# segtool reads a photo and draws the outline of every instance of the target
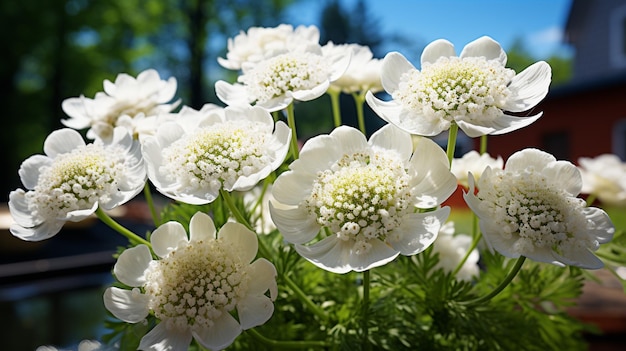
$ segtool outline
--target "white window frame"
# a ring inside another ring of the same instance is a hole
[[[615,8],[610,14],[609,27],[609,56],[611,65],[616,68],[626,68],[626,40],[625,36],[626,29],[624,28],[626,25],[626,4]]]
[[[616,121],[612,129],[613,133],[612,138],[612,152],[623,160],[626,160],[626,116]]]

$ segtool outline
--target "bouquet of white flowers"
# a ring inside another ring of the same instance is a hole
[[[620,188],[623,202],[625,168],[617,159],[608,178],[593,173],[598,166],[591,160],[581,160],[585,170],[538,149],[519,150],[505,161],[487,154],[487,137],[527,127],[543,114],[524,115],[547,96],[552,68],[543,60],[518,73],[506,67],[507,55],[496,41],[486,36],[467,44],[458,56],[451,42],[437,39],[424,49],[419,70],[397,51],[377,60],[366,46],[320,44],[317,27],[280,25],[274,28],[251,28],[229,40],[227,57],[218,60],[224,68],[240,72],[236,83],[217,81],[215,92],[226,108],[208,102],[200,111],[174,102],[176,79],[163,80],[155,70],[147,70],[134,77],[121,73],[92,99],[84,96],[66,99],[62,106],[69,118],[62,121],[68,128],[55,131],[44,141],[43,154],[26,159],[18,172],[25,188],[10,193],[11,233],[26,241],[42,241],[59,233],[67,221],[80,221],[94,215],[128,239],[128,246],[119,252],[112,272],[117,282],[104,292],[104,305],[111,314],[110,333],[101,342],[83,343],[83,347],[127,350],[314,349],[540,350],[553,349],[582,349],[585,326],[564,311],[580,293],[586,269],[615,268],[626,260],[613,223],[603,209],[589,206],[594,198],[605,196],[608,185]],[[327,93],[330,97],[334,130],[298,143],[295,110]],[[155,226],[147,235],[131,232],[107,213],[144,192]],[[358,127],[342,125],[339,95],[351,94],[356,104]],[[458,128],[470,138],[481,138],[480,149],[454,159]],[[388,124],[367,136],[363,109],[365,103]],[[465,219],[445,203],[459,187],[471,212]],[[429,137],[448,132],[445,149]],[[169,202],[160,209],[153,202],[154,190]],[[464,233],[456,231],[455,221],[466,221]],[[584,189],[590,202],[578,197]],[[85,140],[78,130],[86,130]]]

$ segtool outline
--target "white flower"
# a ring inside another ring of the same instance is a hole
[[[299,254],[319,267],[335,273],[344,273],[352,270],[362,271],[388,263],[400,254],[413,255],[425,250],[435,240],[440,226],[449,215],[449,208],[436,209],[430,212],[420,213],[415,209],[432,209],[437,207],[452,194],[456,187],[456,179],[449,171],[446,155],[439,146],[427,138],[423,138],[414,151],[410,135],[391,125],[386,125],[373,134],[368,142],[363,134],[356,129],[346,126],[338,127],[328,135],[322,135],[312,138],[305,143],[298,159],[290,165],[290,170],[281,174],[274,183],[273,194],[276,201],[270,203],[270,212],[274,222],[286,240],[294,245]],[[321,229],[322,240],[314,241]]]
[[[143,131],[141,127],[137,129],[133,128],[135,124],[127,120],[136,118],[141,119],[148,118],[172,111],[178,105],[179,101],[172,104],[166,104],[174,98],[177,87],[176,79],[172,77],[167,80],[161,80],[157,70],[149,69],[140,73],[136,78],[124,73],[118,75],[114,83],[108,80],[103,81],[104,92],[98,92],[93,100],[83,96],[65,99],[62,104],[62,109],[70,118],[61,121],[65,126],[79,130],[90,128],[87,133],[87,137],[91,139],[99,138],[104,139],[111,138],[114,127],[122,125],[129,129],[130,133],[136,137]],[[140,122],[139,126],[143,126],[143,122]]]
[[[421,59],[421,71],[417,69],[400,54],[396,52],[388,53],[383,61],[381,77],[383,87],[392,97],[392,101],[381,101],[368,92],[366,99],[371,108],[383,119],[413,134],[428,136],[434,136],[448,129],[452,123],[456,123],[470,138],[483,135],[508,133],[528,125],[538,119],[542,113],[533,116],[521,117],[506,114],[504,111],[515,112],[527,111],[537,105],[547,94],[551,78],[551,67],[545,62],[541,61],[532,65],[516,76],[513,70],[505,68],[507,57],[499,44],[489,37],[482,37],[465,46],[458,58],[451,42],[441,39],[433,42],[424,49]]]
[[[499,156],[496,158],[491,157],[488,153],[481,154],[474,150],[472,150],[465,154],[460,158],[453,159],[451,165],[451,172],[456,176],[458,183],[468,188],[468,172],[471,172],[476,180],[480,178],[480,176],[487,166],[498,169],[503,169],[503,159]]]
[[[75,130],[66,128],[52,132],[44,142],[44,155],[34,155],[25,160],[20,167],[19,173],[22,182],[28,191],[18,189],[10,193],[9,207],[15,223],[9,228],[13,235],[27,241],[40,241],[51,237],[58,233],[67,221],[78,222],[93,214],[99,206],[105,210],[110,210],[125,203],[142,191],[146,180],[146,172],[139,145],[124,128],[115,128],[111,141],[106,143],[98,140],[90,144],[86,144],[81,135]]]
[[[78,346],[77,351],[112,351],[120,349],[118,346],[108,346],[100,343],[100,342],[93,340],[82,340]],[[64,349],[60,349],[53,346],[39,346],[35,351],[64,351]]]
[[[480,219],[480,227],[488,246],[505,256],[513,258],[524,256],[539,262],[547,262],[562,266],[570,265],[588,269],[597,269],[603,267],[603,262],[593,254],[600,244],[608,242],[612,239],[615,229],[608,215],[601,209],[593,207],[586,207],[584,200],[576,197],[580,192],[582,184],[580,172],[572,163],[565,161],[557,161],[552,155],[536,149],[525,149],[512,155],[505,164],[504,170],[487,168],[476,184],[478,191],[475,195],[474,179],[470,174],[469,191],[463,195],[468,205]]]
[[[301,46],[305,46],[311,43],[315,44],[319,44],[319,29],[315,26],[299,26],[294,29],[292,25],[282,24],[276,27],[250,27],[247,32],[241,32],[233,38],[228,38],[228,51],[226,55],[227,59],[218,58],[218,63],[225,68],[233,70],[238,70],[242,68],[242,64],[247,63],[257,63],[274,54],[277,51],[291,50],[295,47]]]
[[[439,257],[439,261],[435,268],[441,268],[447,272],[453,272],[465,256],[470,247],[473,239],[468,235],[460,233],[455,234],[454,222],[446,222],[441,228],[438,236],[433,245],[433,253],[438,253]],[[479,265],[478,267],[479,255],[478,250],[474,249],[470,254],[457,274],[455,278],[465,281],[470,281],[479,274]]]
[[[116,318],[129,323],[143,322],[152,313],[160,322],[141,339],[139,350],[187,350],[193,338],[204,347],[214,350],[226,349],[242,331],[265,323],[274,312],[273,301],[277,296],[276,269],[270,262],[262,258],[252,262],[258,251],[257,235],[239,223],[227,222],[217,234],[213,221],[208,215],[198,212],[192,218],[189,225],[189,239],[182,223],[168,222],[157,228],[151,235],[151,243],[158,260],[153,260],[150,250],[145,244],[125,250],[119,257],[114,267],[114,274],[120,282],[132,288],[132,290],[109,287],[104,294],[104,305]],[[269,289],[270,297],[264,295]],[[236,309],[237,319],[232,315]]]
[[[180,111],[182,115],[173,122],[166,123],[160,126],[155,136],[144,138],[142,149],[147,168],[148,176],[159,192],[175,200],[191,204],[206,204],[215,200],[222,188],[227,191],[247,191],[267,176],[283,162],[288,152],[291,135],[289,127],[283,122],[274,123],[270,114],[261,107],[228,107],[224,109],[209,109],[205,111],[195,111],[189,108]]]
[[[617,155],[611,154],[603,154],[594,158],[580,157],[578,161],[582,176],[583,184],[581,192],[585,194],[591,194],[595,196],[604,204],[618,206],[626,206],[626,164]]]
[[[286,108],[293,100],[306,101],[312,100],[324,94],[328,89],[330,82],[337,80],[345,71],[350,61],[350,56],[342,55],[324,56],[320,44],[309,44],[306,48],[299,50],[288,50],[276,52],[275,55],[254,64],[244,64],[242,68],[243,74],[237,78],[239,83],[232,84],[222,81],[216,82],[215,87],[218,98],[228,105],[249,105],[253,103],[264,108],[270,112],[276,111]]]
[[[347,56],[351,57],[350,63],[346,71],[341,77],[330,84],[330,89],[334,89],[349,94],[370,91],[375,93],[383,90],[381,80],[381,71],[382,61],[374,58],[372,53],[369,47],[356,44],[344,44],[338,45],[330,42],[322,47],[325,56],[333,54]]]

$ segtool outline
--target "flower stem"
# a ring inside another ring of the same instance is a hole
[[[286,284],[314,314],[324,321],[328,320],[328,315],[307,296],[294,281],[289,278],[289,277],[285,275],[282,277]]]
[[[342,124],[342,120],[340,108],[340,94],[341,92],[337,90],[329,89],[327,92],[330,97],[333,116],[334,124],[334,128],[338,127]]]
[[[239,210],[236,206],[229,192],[226,191],[222,188],[220,188],[220,195],[226,204],[231,213],[239,223],[244,225],[248,229],[254,231],[251,225],[248,221]]]
[[[161,223],[161,219],[157,212],[156,211],[149,184],[147,181],[144,187],[144,196],[145,198],[150,211],[153,222],[155,226],[159,226]]]
[[[284,275],[283,278],[285,282],[303,302],[306,305],[319,317],[324,320],[328,319],[326,313],[310,300],[298,286],[288,276]],[[231,195],[226,191],[220,188],[220,194],[224,201],[227,205],[232,214],[238,222],[242,224],[252,231],[254,231],[251,225],[236,207]],[[271,253],[262,240],[258,240],[259,246],[259,250],[262,256],[268,259],[271,259]]]
[[[486,295],[473,300],[465,301],[461,304],[468,305],[474,305],[481,304],[487,302],[504,290],[512,281],[521,269],[522,266],[526,259],[526,256],[520,256],[517,260],[514,266],[505,278],[493,291]]]
[[[481,155],[486,153],[487,151],[487,145],[488,135],[482,135],[480,138],[480,147],[479,152]]]
[[[456,123],[452,123],[449,129],[447,148],[446,151],[450,167],[454,156],[458,131],[458,126]]]
[[[269,346],[272,346],[273,349],[277,348],[280,349],[292,349],[321,348],[326,348],[330,346],[329,344],[323,341],[290,341],[276,340],[268,338],[263,335],[254,329],[249,329],[245,331],[259,341]]]
[[[362,312],[361,328],[362,330],[362,350],[369,350],[371,349],[369,341],[369,330],[368,326],[369,308],[370,281],[370,271],[366,269],[363,273],[363,289]]]
[[[119,233],[128,238],[131,244],[135,245],[139,244],[143,244],[151,248],[150,242],[134,233],[121,225],[113,219],[107,214],[99,207],[98,207],[95,213],[100,220],[107,225]]]
[[[367,134],[366,132],[366,128],[365,124],[363,106],[365,101],[365,97],[364,93],[366,92],[362,92],[358,94],[354,93],[352,95],[355,102],[355,106],[356,108],[358,125],[361,132],[365,135]]]
[[[291,146],[291,151],[294,160],[299,159],[299,150],[297,133],[295,119],[294,109],[293,102],[287,106],[287,121],[292,133]]]

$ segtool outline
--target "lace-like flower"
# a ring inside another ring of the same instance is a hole
[[[62,109],[70,118],[61,121],[68,127],[79,130],[90,128],[87,133],[87,137],[91,139],[99,138],[108,140],[112,135],[113,129],[117,126],[123,126],[129,129],[130,133],[136,138],[144,131],[146,121],[136,124],[129,120],[136,119],[147,119],[149,125],[152,118],[162,113],[170,112],[178,106],[179,101],[172,104],[166,104],[174,98],[177,87],[176,79],[172,77],[166,81],[161,79],[156,70],[150,69],[140,73],[136,79],[128,74],[119,74],[114,83],[108,80],[104,81],[104,92],[98,92],[93,100],[83,96],[65,99],[62,104]]]
[[[228,107],[223,110],[208,109],[206,115],[188,108],[181,111],[181,116],[174,122],[165,123],[159,127],[156,136],[144,138],[143,153],[147,166],[148,176],[159,192],[175,200],[191,204],[204,204],[212,202],[219,194],[220,188],[229,191],[245,191],[250,189],[267,176],[283,162],[288,152],[291,132],[285,123],[279,121],[275,124],[270,114],[261,107]]]
[[[20,167],[19,173],[22,182],[28,190],[18,189],[10,193],[9,209],[15,222],[9,229],[13,235],[27,241],[40,241],[51,237],[58,233],[67,221],[78,222],[93,214],[99,206],[105,210],[110,210],[125,203],[142,191],[146,180],[146,173],[138,142],[134,141],[124,128],[115,128],[111,141],[106,143],[97,140],[91,144],[86,144],[82,137],[77,131],[70,129],[63,129],[52,132],[44,142],[44,155],[34,155],[25,160]]]
[[[529,125],[540,117],[542,113],[533,116],[519,117],[506,114],[505,112],[524,112],[536,106],[547,94],[551,78],[551,67],[545,62],[541,61],[532,65],[516,76],[513,70],[505,68],[507,56],[498,43],[488,37],[482,37],[466,45],[460,55],[456,57],[453,45],[445,40],[434,41],[425,48],[421,58],[421,71],[417,69],[400,54],[396,52],[389,53],[384,59],[381,76],[383,87],[393,97],[391,101],[381,101],[369,93],[366,98],[371,108],[383,119],[413,134],[428,136],[434,136],[448,129],[452,123],[456,123],[468,136],[473,137],[490,134],[504,134]]]
[[[335,273],[344,273],[352,270],[361,271],[388,263],[400,254],[413,255],[425,250],[435,239],[441,225],[450,213],[448,207],[425,213],[416,212],[417,208],[426,209],[435,208],[451,195],[456,188],[456,180],[449,170],[446,156],[442,149],[431,140],[423,138],[413,151],[411,136],[391,125],[386,125],[373,134],[368,143],[362,133],[351,127],[341,126],[329,134],[315,137],[305,142],[299,159],[290,164],[290,170],[281,174],[274,183],[273,194],[276,201],[270,202],[270,212],[276,225],[286,240],[294,244],[298,253],[317,266]],[[322,237],[318,242],[314,240],[322,228]]]
[[[242,68],[243,75],[239,76],[237,84],[231,84],[224,81],[218,81],[215,86],[217,95],[220,100],[229,105],[248,105],[253,104],[262,107],[271,112],[286,108],[293,100],[306,101],[312,100],[324,94],[328,89],[330,82],[337,80],[345,71],[350,61],[350,56],[340,55],[324,56],[321,47],[317,44],[310,44],[305,49],[276,52],[275,55],[255,64],[245,64]]]
[[[330,88],[348,94],[370,91],[375,93],[383,90],[381,79],[381,71],[382,61],[374,58],[372,53],[369,47],[356,44],[344,44],[338,45],[330,42],[322,47],[325,56],[332,55],[351,56],[350,63],[346,71],[341,77],[330,84]]]
[[[119,350],[119,346],[108,346],[100,343],[100,342],[92,340],[82,340],[78,346],[77,351],[115,351]],[[40,346],[34,351],[65,351],[65,349],[59,349],[53,346]]]
[[[159,320],[158,324],[140,340],[139,350],[187,350],[193,338],[207,349],[220,350],[229,346],[242,331],[265,323],[274,312],[273,301],[277,296],[276,269],[270,262],[262,258],[252,262],[257,253],[258,245],[256,234],[237,223],[226,223],[217,234],[213,221],[208,215],[198,212],[191,218],[189,239],[182,224],[173,221],[163,224],[152,233],[151,240],[154,252],[160,258],[154,261],[147,245],[141,245],[125,250],[119,257],[114,267],[114,273],[118,280],[133,289],[127,290],[110,286],[104,293],[104,305],[116,318],[129,323],[142,322],[151,313]],[[271,296],[265,295],[268,290]]]
[[[492,157],[487,153],[481,154],[474,150],[467,153],[460,158],[456,158],[452,160],[451,168],[451,172],[456,176],[458,183],[467,188],[468,186],[468,172],[471,172],[476,180],[480,178],[480,176],[487,166],[491,167],[493,169],[502,169],[504,164],[503,160],[499,155],[497,159]]]
[[[557,161],[552,155],[536,149],[525,149],[512,155],[506,163],[503,170],[487,168],[476,184],[479,192],[475,192],[474,178],[470,175],[469,191],[463,195],[468,205],[480,219],[480,228],[489,247],[508,257],[524,256],[539,262],[547,262],[562,266],[570,265],[588,269],[598,269],[604,265],[593,253],[601,244],[608,242],[612,239],[615,229],[608,215],[601,208],[587,207],[582,199],[576,197],[580,192],[582,184],[580,173],[576,166],[566,161]]]
[[[441,228],[437,238],[433,244],[433,253],[438,253],[439,257],[439,261],[435,268],[440,268],[447,272],[453,272],[465,256],[470,247],[473,239],[468,235],[460,233],[455,233],[455,227],[454,222],[446,222]],[[458,280],[470,281],[479,274],[479,269],[478,262],[480,257],[478,250],[474,249],[470,254],[456,276]]]
[[[276,51],[291,50],[300,46],[319,43],[319,29],[315,26],[299,26],[294,29],[292,25],[282,24],[276,27],[250,27],[247,32],[242,32],[233,38],[228,38],[228,51],[226,55],[226,59],[218,58],[218,63],[225,68],[233,70],[237,70],[241,69],[244,63],[258,63],[269,57],[273,56]]]
[[[611,154],[603,154],[594,158],[582,157],[578,160],[583,182],[582,193],[595,195],[603,204],[618,206],[626,206],[626,164],[617,155]]]

